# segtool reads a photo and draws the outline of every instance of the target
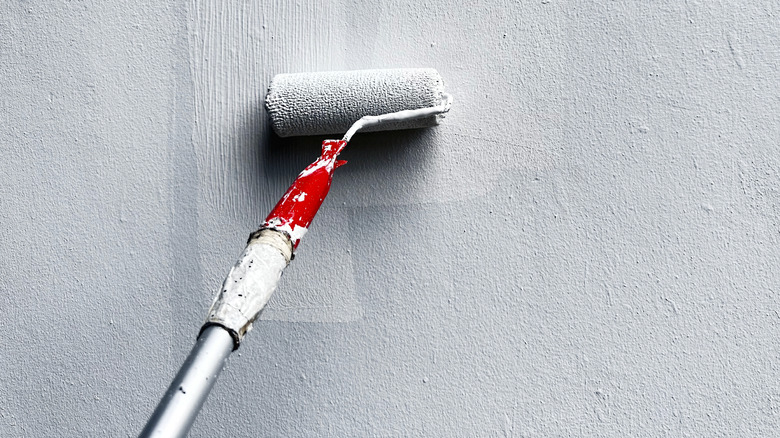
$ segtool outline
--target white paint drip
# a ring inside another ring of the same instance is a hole
[[[297,242],[305,235],[308,230],[308,228],[297,225],[295,225],[292,227],[288,224],[277,227],[275,227],[277,230],[285,232],[289,234],[293,242]]]
[[[308,230],[308,228],[297,225],[292,226],[288,223],[284,223],[281,218],[273,218],[265,222],[264,227],[270,228],[279,231],[283,232],[289,235],[293,243],[297,243],[304,236]]]

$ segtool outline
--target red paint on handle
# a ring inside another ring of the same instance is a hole
[[[322,152],[320,157],[302,171],[265,220],[262,228],[270,228],[284,232],[290,236],[294,248],[297,248],[300,239],[307,230],[329,191],[334,170],[347,162],[336,159],[348,142],[341,140],[325,140],[322,144]]]

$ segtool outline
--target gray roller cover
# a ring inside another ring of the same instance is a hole
[[[404,110],[440,106],[444,89],[443,80],[436,70],[431,68],[405,68],[394,69],[282,74],[276,75],[271,82],[266,99],[266,106],[275,132],[281,137],[307,135],[344,134],[354,122],[367,115],[378,115]],[[381,125],[367,130],[384,130],[428,127],[438,124],[440,116],[433,116],[428,118]]]

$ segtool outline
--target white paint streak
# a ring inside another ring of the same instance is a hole
[[[320,159],[299,173],[298,178],[304,177],[310,175],[319,170],[324,168],[328,171],[332,170],[334,166],[334,160],[330,159]]]
[[[284,222],[279,218],[273,218],[267,221],[267,226],[270,228],[281,231],[287,234],[292,239],[293,243],[297,243],[304,236],[308,230],[308,228],[301,226],[296,224],[291,226],[291,224]]]

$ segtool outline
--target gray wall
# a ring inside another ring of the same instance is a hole
[[[358,135],[344,156],[351,163],[338,170],[331,193],[263,317],[224,371],[190,436],[609,436],[772,436],[780,426],[780,308],[776,294],[780,284],[780,154],[780,2],[654,1],[391,2],[387,1],[265,2],[207,0],[111,2],[14,0],[0,5],[0,234],[3,316],[0,320],[0,436],[132,436],[139,431],[192,344],[210,301],[246,240],[301,168],[318,155],[318,138],[281,140],[270,135],[262,100],[271,76],[280,72],[422,66],[439,68],[456,100],[443,126],[428,131]]]

